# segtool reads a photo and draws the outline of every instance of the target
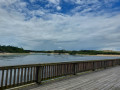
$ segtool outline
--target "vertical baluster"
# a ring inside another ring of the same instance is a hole
[[[70,73],[70,63],[69,66],[69,70],[68,68],[69,71],[69,75]]]
[[[72,73],[72,64],[70,62],[69,69],[71,75]]]
[[[71,63],[70,70],[70,74],[74,73],[72,71],[73,66],[74,68],[75,73],[76,72],[76,68],[77,69],[75,64],[75,66],[72,64]]]
[[[51,65],[51,79],[53,76],[53,65]]]
[[[89,65],[90,69],[88,70],[92,70],[91,65],[93,63],[89,62]]]
[[[19,79],[20,69],[18,67],[17,79],[17,84],[19,84]]]
[[[71,74],[71,64],[69,64],[69,74]]]
[[[51,78],[53,78],[53,65],[51,65],[51,76],[52,74]]]
[[[62,64],[62,75],[64,75],[64,64]]]
[[[29,68],[28,66],[27,75],[27,82],[29,82]]]
[[[23,68],[21,68],[21,78],[20,82],[22,85],[23,75]]]
[[[96,61],[96,69],[98,69],[98,61]]]
[[[44,81],[44,66],[42,66],[42,77]]]
[[[35,70],[36,71],[35,67],[33,67],[33,71],[34,69],[33,74],[33,81],[35,81],[36,74]]]
[[[50,78],[50,66],[48,64],[48,78]]]
[[[60,67],[59,71],[60,69],[60,77],[61,75],[61,64],[59,65]]]
[[[23,69],[25,69],[24,72],[24,83],[26,83],[26,67]]]
[[[81,61],[79,64],[79,72],[81,72]]]
[[[80,62],[78,65],[78,72],[80,72]]]
[[[66,71],[65,73],[67,76],[67,63],[65,66]]]
[[[61,74],[63,77],[63,64],[61,64]]]
[[[3,87],[4,79],[4,70],[2,70],[2,74],[1,81],[1,87]]]
[[[66,75],[66,64],[64,64],[64,75]]]
[[[45,66],[45,74],[44,72],[45,79],[46,81],[46,64]]]
[[[88,70],[90,70],[90,62],[88,62]]]
[[[6,76],[5,85],[7,88],[8,78],[8,68],[6,71]]]
[[[60,64],[60,76],[62,76],[62,64]]]
[[[53,66],[51,64],[51,79],[53,76]]]
[[[56,78],[57,76],[57,65],[55,65],[56,67]]]
[[[61,75],[63,75],[63,64],[61,64]]]
[[[43,66],[43,72],[42,70],[43,74],[43,81],[45,78],[45,66]]]
[[[62,67],[60,63],[60,77],[62,74]]]
[[[68,74],[70,74],[70,64],[68,64]]]
[[[63,64],[63,72],[64,70],[63,75],[65,75],[65,64]]]
[[[12,79],[12,69],[10,69],[10,75],[9,84],[11,87]]]
[[[60,76],[60,64],[58,64],[58,76]]]
[[[57,64],[57,76],[59,76],[59,64]]]
[[[53,67],[53,79],[55,76],[54,71],[55,73],[54,64]]]
[[[33,70],[32,66],[31,69],[30,80],[32,82]]]
[[[106,61],[104,61],[104,68],[106,68]]]
[[[46,77],[48,80],[48,64],[46,67]]]
[[[84,71],[86,70],[85,65],[86,67],[86,63],[84,62],[83,61]]]
[[[41,66],[42,77],[42,81],[44,77],[43,74],[44,76],[43,68],[44,70],[43,66]]]
[[[78,72],[82,71],[81,70],[81,63],[79,63],[79,68]]]
[[[55,66],[55,78],[56,76],[56,64]]]
[[[68,72],[68,64],[66,64],[66,76]]]
[[[16,81],[15,83],[16,79],[16,69],[14,69],[14,77],[13,84],[15,87]]]
[[[86,65],[86,72],[88,69],[88,63],[87,61],[85,67]]]
[[[59,68],[58,70],[58,63],[57,66],[57,77],[59,75],[58,72]]]

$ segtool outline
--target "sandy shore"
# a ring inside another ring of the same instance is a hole
[[[78,55],[82,55],[86,56],[84,55],[89,56],[103,56],[116,57],[120,57],[120,55],[106,55],[108,54],[104,55],[104,54],[93,55],[81,54],[75,54]],[[70,55],[68,53],[64,53],[64,55]],[[60,54],[58,53],[48,53],[51,54]]]
[[[13,55],[24,54],[31,54],[29,53],[0,53],[0,56],[7,55]]]
[[[100,54],[96,55],[91,55],[94,56],[104,56],[115,57],[120,57],[120,55],[107,55]]]

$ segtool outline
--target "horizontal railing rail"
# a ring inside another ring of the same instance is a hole
[[[26,84],[35,82],[37,83],[41,83],[41,81],[42,81],[55,78],[62,76],[71,75],[75,75],[77,73],[93,70],[91,71],[94,71],[98,69],[104,69],[108,67],[117,66],[115,65],[120,65],[120,59],[111,59],[109,60],[100,60],[84,61],[67,62],[56,63],[52,63],[38,64],[25,65],[9,66],[4,66],[0,67],[0,90],[7,88],[18,86]]]

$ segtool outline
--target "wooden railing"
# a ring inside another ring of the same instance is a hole
[[[74,75],[77,73],[93,70],[92,71],[99,69],[106,69],[104,68],[115,66],[120,64],[120,59],[113,59],[115,60],[111,59],[113,60],[101,60],[87,61],[71,62],[54,63],[44,64],[25,65],[12,66],[8,66],[0,67],[0,90],[7,88],[13,87],[26,84],[34,82],[41,83],[41,81],[42,81],[55,78],[62,76],[71,75],[73,74]]]

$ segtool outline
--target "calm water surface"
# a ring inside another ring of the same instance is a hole
[[[21,55],[23,54],[12,55],[8,55],[0,56],[0,66],[8,66],[17,65],[32,64],[48,63],[58,62],[62,62],[77,61],[92,60],[98,60],[109,59],[113,59],[120,58],[120,57],[109,57],[105,56],[107,57],[103,56],[92,56],[78,55],[60,55],[46,54],[42,54],[36,53],[38,54],[29,54]]]

